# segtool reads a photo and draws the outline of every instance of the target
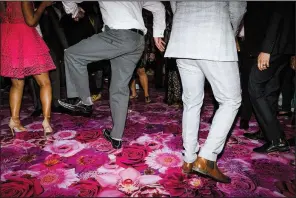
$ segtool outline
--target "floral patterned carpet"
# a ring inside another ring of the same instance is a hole
[[[181,171],[182,159],[181,118],[182,114],[181,110],[163,104],[164,93],[151,90],[152,103],[147,105],[142,97],[130,104],[123,146],[122,150],[113,150],[109,142],[102,137],[102,129],[106,127],[110,129],[112,125],[106,92],[103,99],[95,104],[95,110],[92,118],[76,117],[64,114],[52,114],[52,121],[55,133],[44,138],[41,124],[42,118],[31,118],[30,114],[33,109],[29,96],[25,96],[21,116],[22,122],[29,131],[25,133],[18,133],[16,138],[12,138],[8,128],[9,114],[9,109],[7,105],[2,106],[0,110],[1,148],[1,178],[0,197],[140,197],[243,197],[280,197],[284,196],[277,186],[284,188],[290,188],[287,197],[296,190],[290,181],[295,178],[295,167],[290,164],[295,157],[295,150],[293,146],[290,152],[265,155],[253,153],[252,149],[263,144],[257,141],[251,141],[241,136],[244,132],[236,126],[227,142],[224,152],[218,162],[218,166],[232,179],[232,184],[222,184],[198,175],[184,175]],[[213,108],[211,100],[207,95],[202,113],[199,140],[201,144],[205,141],[210,127],[208,121],[212,114]],[[292,137],[293,129],[287,120],[281,120],[287,133],[288,138]],[[250,130],[255,132],[257,129],[256,122],[252,120]]]

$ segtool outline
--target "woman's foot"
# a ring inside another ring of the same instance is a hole
[[[145,101],[146,103],[150,103],[151,101],[150,96],[145,96]]]
[[[46,136],[48,134],[52,133],[53,131],[52,127],[50,125],[49,119],[47,118],[43,120],[42,124],[44,131],[44,136]]]
[[[132,95],[131,94],[130,99],[137,99],[138,97],[138,95]]]
[[[101,99],[101,94],[95,94],[93,95],[92,96],[92,102],[93,102],[97,101]]]
[[[16,118],[11,118],[9,122],[9,126],[11,130],[12,136],[16,135],[15,134],[15,133],[20,132],[25,132],[26,130],[26,128],[22,126],[18,117]]]

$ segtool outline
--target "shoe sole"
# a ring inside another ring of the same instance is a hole
[[[111,137],[105,132],[105,129],[103,132],[104,137],[110,142],[112,141]],[[112,146],[113,146],[113,145],[112,144]]]
[[[112,139],[105,131],[104,129],[103,133],[104,137],[109,141],[114,149],[119,149],[123,146],[120,145],[119,147],[114,146],[112,142]]]
[[[285,147],[283,148],[279,148],[277,149],[281,152],[285,152],[290,151],[290,147]]]
[[[265,152],[261,152],[255,151],[253,152],[265,154],[277,152],[285,152],[290,151],[290,148],[288,147],[284,147],[286,148],[278,148],[271,151],[266,152],[265,150]]]
[[[206,171],[199,170],[201,169],[195,168],[193,166],[192,170],[205,176],[207,176],[221,183],[231,183],[231,179],[230,181],[224,181],[220,180],[215,177],[214,178],[211,174],[210,176]]]
[[[80,111],[79,113],[79,111],[75,111],[75,107],[73,107],[73,105],[68,104],[58,100],[59,105],[63,108],[71,112],[66,112],[69,114],[73,116],[78,116],[91,117],[92,113],[93,112],[85,113]]]

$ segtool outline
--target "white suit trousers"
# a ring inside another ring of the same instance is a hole
[[[184,59],[177,59],[177,63],[181,78],[183,89],[183,93],[182,98],[184,106],[182,124],[182,131],[183,145],[185,149],[184,154],[184,162],[191,163],[195,161],[197,157],[197,153],[199,149],[198,139],[198,135],[200,120],[200,113],[203,102],[204,94],[204,87],[205,77],[211,85],[215,98],[219,104],[219,109],[217,110],[212,122],[208,137],[203,147],[200,149],[199,156],[208,160],[216,161],[218,155],[223,149],[227,136],[236,116],[241,103],[241,93],[239,71],[237,62],[224,62],[204,60]]]

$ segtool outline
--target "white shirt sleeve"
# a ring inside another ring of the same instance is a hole
[[[244,26],[243,26],[240,31],[238,37],[242,38],[246,35],[243,34],[245,33],[244,30]]]
[[[75,18],[77,15],[79,11],[77,4],[78,3],[83,2],[81,1],[62,1],[63,5],[64,8],[66,13],[68,14],[72,14],[72,18]]]
[[[170,1],[171,8],[173,13],[174,14],[176,10],[176,1]]]
[[[36,29],[38,33],[41,37],[43,37],[39,23],[36,27]]]
[[[235,36],[237,35],[239,30],[239,26],[241,22],[246,11],[247,3],[246,1],[231,1],[230,3],[229,1],[229,6],[230,18],[233,29]]]
[[[145,1],[143,5],[143,8],[148,10],[152,12],[153,16],[153,37],[164,37],[164,31],[166,27],[165,20],[165,9],[164,5],[160,2],[150,1]]]

